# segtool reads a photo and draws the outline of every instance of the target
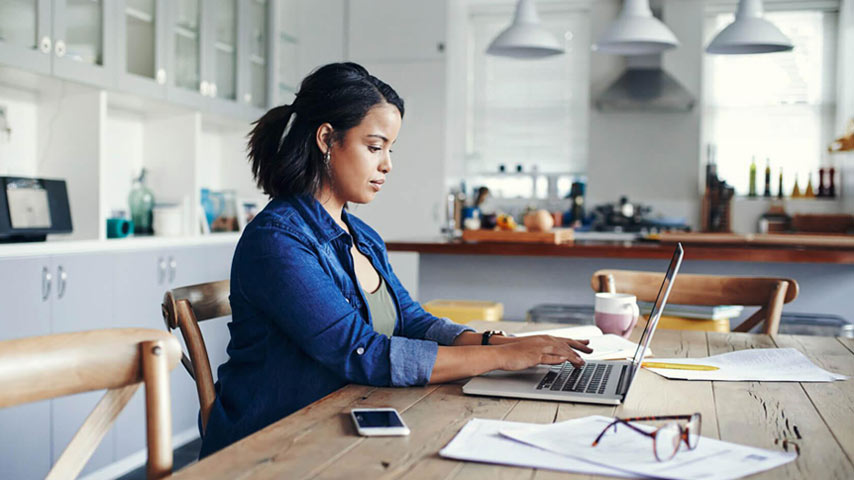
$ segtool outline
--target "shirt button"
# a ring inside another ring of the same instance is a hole
[[[350,303],[350,299],[349,298],[345,298],[346,302],[349,303]]]
[[[365,351],[366,350],[362,347],[358,347],[356,351],[357,355],[363,355]]]

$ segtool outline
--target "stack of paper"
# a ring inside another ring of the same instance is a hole
[[[718,370],[708,371],[652,368],[647,369],[669,379],[717,381],[767,381],[790,382],[829,382],[846,379],[846,376],[829,372],[815,365],[799,351],[793,348],[782,348],[780,349],[752,349],[730,352],[703,358],[682,358],[656,359],[655,363],[668,363],[711,366],[718,367]]]
[[[743,310],[743,306],[735,305],[729,305],[707,306],[697,305],[667,304],[661,315],[707,320],[727,319],[739,316]],[[642,314],[649,314],[654,304],[650,302],[638,302]]]
[[[556,424],[542,425],[479,419],[472,419],[446,447],[439,452],[441,456],[454,459],[560,471],[626,477],[644,476],[679,479],[728,480],[767,470],[791,461],[797,456],[793,453],[777,452],[739,445],[703,437],[694,451],[680,450],[671,461],[657,462],[652,449],[652,439],[624,427],[609,431],[596,448],[591,443],[612,419],[600,416],[590,416]],[[642,428],[653,429],[647,425],[637,425]]]
[[[590,341],[589,346],[593,349],[593,353],[589,354],[578,352],[584,360],[624,360],[633,357],[638,345],[618,335],[610,334],[604,334],[597,326],[579,326],[556,329],[520,333],[515,335],[520,337],[536,335],[549,335],[557,337],[576,339],[586,339]],[[647,348],[646,357],[653,356],[652,351]]]

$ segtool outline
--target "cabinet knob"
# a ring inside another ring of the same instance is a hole
[[[167,75],[165,69],[161,68],[157,70],[156,75],[156,82],[161,85],[165,84],[167,79]]]
[[[61,58],[62,56],[63,58],[66,53],[66,45],[64,41],[60,40],[56,42],[55,47],[55,52],[56,56]]]
[[[200,89],[200,93],[204,96],[209,96],[210,86],[208,82],[206,81],[201,81],[199,89]]]
[[[41,38],[40,45],[39,44],[41,52],[45,54],[49,54],[51,52],[52,46],[52,42],[50,37],[46,36],[45,36]]]
[[[58,284],[57,285],[57,298],[63,298],[66,290],[66,286],[68,277],[67,273],[61,265],[57,269]]]
[[[252,101],[252,97],[251,93],[245,93],[244,96],[244,102],[247,103],[251,103]]]
[[[45,301],[47,300],[50,294],[52,283],[52,275],[47,267],[43,267],[42,276],[42,300]]]

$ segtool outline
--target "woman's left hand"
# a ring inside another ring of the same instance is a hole
[[[576,350],[586,353],[592,353],[593,351],[588,345],[590,340],[582,339],[574,339],[559,337],[555,337],[548,335],[537,335],[517,337],[511,336],[504,336],[498,335],[490,337],[490,344],[496,345],[519,342],[538,342],[544,339],[555,341],[565,341],[567,345]]]

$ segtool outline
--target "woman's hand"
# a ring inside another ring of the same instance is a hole
[[[557,364],[568,361],[577,367],[583,366],[585,362],[575,350],[590,354],[593,350],[588,346],[589,340],[576,340],[545,335],[537,335],[525,337],[508,337],[501,344],[491,347],[500,350],[500,369],[513,371],[532,367],[539,364]]]

